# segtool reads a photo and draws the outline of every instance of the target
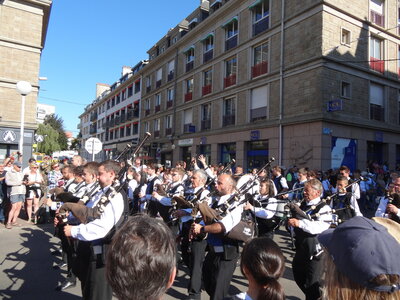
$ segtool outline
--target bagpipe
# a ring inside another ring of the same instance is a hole
[[[198,204],[204,200],[204,198],[200,198],[204,190],[209,190],[209,189],[215,182],[216,178],[210,176],[208,182],[195,193],[190,197],[190,200],[188,200],[183,196],[176,196],[172,197],[171,202],[171,203],[173,207],[173,211],[176,211],[178,209],[192,209],[192,216],[196,216],[198,211],[198,207],[197,209]],[[220,173],[226,173],[236,162],[233,158],[224,168]],[[211,197],[213,196],[215,192],[209,192],[207,196],[205,197]]]
[[[276,158],[271,157],[271,159],[253,176],[249,178],[238,187],[237,187],[235,191],[225,202],[214,209],[210,207],[206,201],[199,202],[197,207],[201,214],[206,225],[209,225],[223,219],[226,215],[234,210],[247,201],[246,198],[239,200],[243,196],[255,185],[261,173],[268,168],[275,159]],[[242,216],[242,220],[226,235],[227,238],[243,242],[247,241],[254,236],[254,223],[252,219],[245,217],[243,212]]]
[[[387,193],[388,203],[389,204],[391,204],[395,206],[399,209],[400,209],[400,194],[398,193]],[[389,219],[390,219],[398,223],[400,223],[400,217],[397,215],[391,212],[390,213],[386,207],[386,212],[388,215]]]
[[[77,203],[73,203],[69,202],[62,205],[59,210],[59,214],[63,222],[65,222],[67,218],[67,212],[71,212],[81,223],[85,224],[94,220],[100,217],[108,203],[125,187],[121,183],[126,175],[127,171],[129,167],[132,163],[129,158],[133,159],[142,147],[151,134],[147,131],[143,139],[137,146],[135,150],[132,154],[129,153],[131,149],[131,145],[127,145],[123,151],[118,156],[116,159],[120,160],[123,156],[125,164],[123,168],[119,172],[116,179],[107,192],[101,198],[97,204],[93,207],[87,207],[81,200]]]

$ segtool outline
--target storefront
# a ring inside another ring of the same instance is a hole
[[[14,128],[0,127],[0,161],[2,161],[13,152],[18,151],[18,146],[20,138],[20,129]],[[30,129],[24,129],[23,148],[23,163],[25,167],[29,159],[32,155],[32,149],[34,133],[34,130]]]

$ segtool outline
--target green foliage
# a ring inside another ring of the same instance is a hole
[[[70,150],[79,150],[80,146],[80,142],[78,138],[74,138],[71,142]]]
[[[68,148],[68,142],[67,138],[65,134],[64,126],[62,118],[57,115],[52,114],[45,117],[44,124],[50,126],[59,133],[58,138],[58,143],[61,151],[62,150],[67,150]]]
[[[53,127],[48,124],[39,124],[38,128],[36,133],[43,136],[44,138],[43,142],[38,143],[38,146],[37,151],[42,153],[46,153],[47,155],[51,155],[55,151],[60,151],[61,149],[58,139],[59,139],[59,132],[53,128]]]

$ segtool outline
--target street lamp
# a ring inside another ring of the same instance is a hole
[[[22,98],[21,109],[21,119],[20,130],[19,151],[23,155],[23,146],[24,130],[24,126],[25,106],[25,97],[32,91],[32,87],[30,83],[26,81],[20,81],[16,83],[16,88],[19,94],[21,94]]]

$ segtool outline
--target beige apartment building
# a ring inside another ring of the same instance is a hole
[[[140,153],[168,165],[201,154],[206,155],[210,163],[225,163],[233,158],[247,169],[263,166],[270,157],[275,157],[278,164],[288,167],[294,165],[320,169],[338,168],[342,163],[354,168],[366,169],[368,162],[388,163],[391,169],[400,163],[400,88],[399,73],[400,67],[399,0],[318,1],[314,0],[293,1],[251,0],[212,0],[201,1],[199,6],[174,28],[170,29],[148,52],[150,61],[138,74],[142,79],[139,128],[141,138],[147,130],[153,135]],[[112,142],[117,145],[120,140],[113,135]]]
[[[24,163],[28,160],[31,154],[34,141],[34,132],[37,127],[36,116],[36,112],[37,98],[39,86],[39,71],[41,54],[44,48],[52,2],[51,0],[28,0],[22,1],[4,0],[0,2],[0,102],[1,106],[0,115],[0,160],[4,159],[10,152],[17,150],[20,137],[21,109],[21,96],[16,89],[16,83],[19,81],[28,81],[32,86],[32,91],[26,98],[24,124]]]

